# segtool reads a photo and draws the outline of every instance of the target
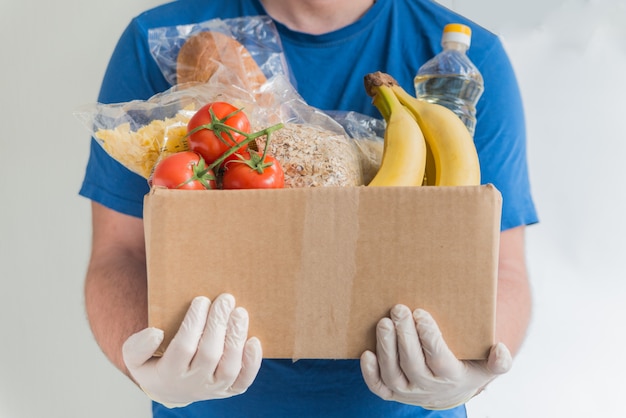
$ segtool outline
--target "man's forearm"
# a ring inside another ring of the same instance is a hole
[[[103,260],[91,263],[85,285],[85,301],[88,320],[95,338],[103,352],[115,365],[119,369],[129,375],[123,361],[121,348],[125,340],[132,334],[147,326],[147,300],[145,264],[129,255],[122,258],[118,258],[111,264]]]
[[[128,375],[122,356],[122,345],[129,336],[147,326],[147,292],[145,250],[142,220],[116,212],[97,203],[92,203],[93,230],[92,253],[85,283],[85,305],[90,326],[99,346],[116,367]]]
[[[524,235],[524,226],[505,231],[501,235],[501,239],[498,278],[496,340],[505,343],[513,355],[517,353],[525,338],[531,315],[531,292],[527,272],[525,260]]]

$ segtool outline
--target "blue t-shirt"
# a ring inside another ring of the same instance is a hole
[[[503,195],[502,230],[537,221],[527,174],[525,124],[518,85],[510,62],[498,37],[478,25],[430,0],[377,0],[370,10],[355,23],[337,31],[321,35],[311,35],[295,32],[277,23],[286,59],[297,90],[310,105],[325,110],[353,111],[380,117],[363,87],[363,75],[380,70],[390,74],[408,91],[413,92],[413,77],[421,65],[441,50],[440,43],[442,29],[445,24],[454,22],[468,24],[472,29],[472,46],[468,54],[485,79],[485,91],[477,106],[478,117],[475,140],[481,164],[482,182],[494,184]],[[229,399],[196,403],[186,408],[169,410],[154,403],[155,417],[344,417],[360,416],[377,417],[465,417],[465,408],[435,412],[394,402],[382,401],[365,387],[357,360],[301,360],[294,363],[289,360],[264,360],[258,377],[246,393]],[[265,15],[264,9],[258,0],[179,0],[150,10],[133,19],[122,35],[112,56],[105,75],[98,101],[102,103],[115,103],[148,98],[171,87],[150,54],[147,33],[152,28],[196,23],[218,18]],[[80,194],[115,210],[137,217],[142,217],[143,197],[148,191],[146,179],[132,173],[108,156],[101,146],[92,140],[90,157]]]

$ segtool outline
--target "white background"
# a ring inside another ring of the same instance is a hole
[[[539,0],[516,2],[489,0],[449,0],[445,3],[502,36],[517,72],[526,107],[529,136],[529,161],[535,197],[542,223],[528,230],[528,256],[534,291],[534,317],[525,346],[511,371],[468,405],[470,418],[531,418],[623,416],[621,400],[626,392],[625,320],[626,316],[625,222],[626,86],[623,81],[626,70],[626,4],[624,0]],[[133,15],[162,2],[158,0],[58,1],[0,0],[0,35],[1,43],[0,88],[0,418],[66,417],[149,418],[149,401],[107,362],[92,339],[83,311],[82,281],[89,253],[90,226],[89,203],[77,195],[88,154],[88,134],[71,113],[79,105],[94,102],[106,62],[120,33]]]

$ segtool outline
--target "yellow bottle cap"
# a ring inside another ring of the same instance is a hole
[[[443,30],[442,40],[442,44],[446,42],[457,42],[465,44],[469,47],[471,42],[471,28],[465,25],[457,23],[452,23],[446,25]]]

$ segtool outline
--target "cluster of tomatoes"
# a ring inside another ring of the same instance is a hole
[[[250,122],[243,110],[225,102],[212,102],[199,109],[188,122],[187,131],[188,150],[172,154],[163,159],[155,166],[150,181],[151,185],[175,189],[191,189],[195,190],[220,189],[284,188],[284,173],[279,161],[266,153],[270,133],[280,128],[282,124],[276,125],[261,131],[251,133]],[[264,135],[268,135],[264,152],[254,150],[251,146],[255,139]]]

